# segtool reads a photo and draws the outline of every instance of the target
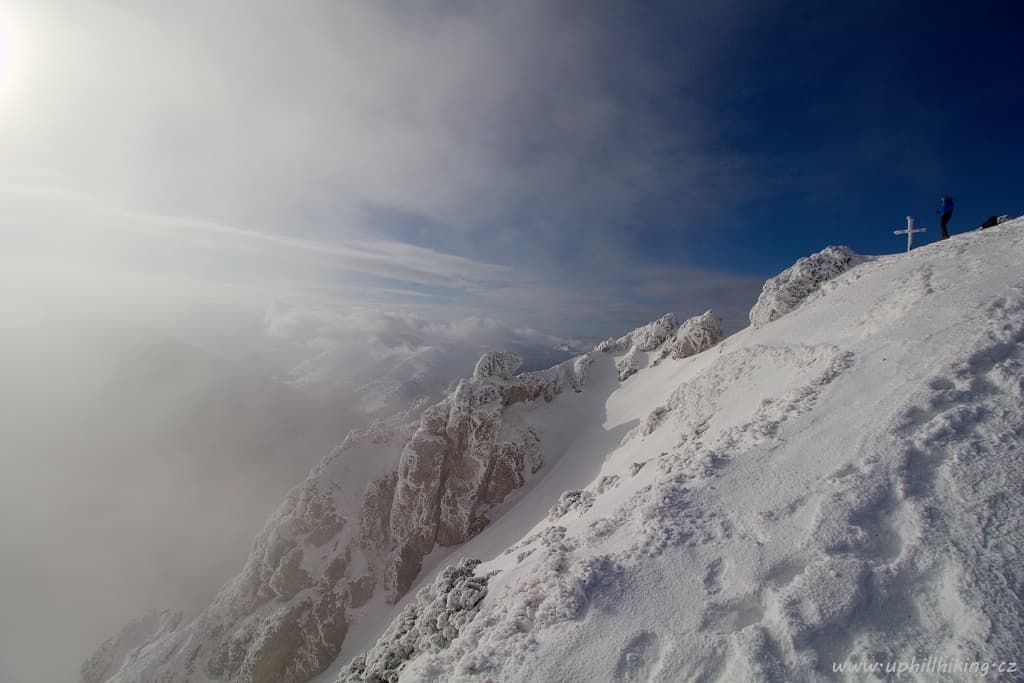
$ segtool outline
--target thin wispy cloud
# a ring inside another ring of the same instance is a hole
[[[35,232],[50,231],[60,238],[69,232],[90,233],[102,241],[104,233],[128,233],[210,250],[228,258],[236,254],[247,254],[314,263],[342,271],[372,275],[419,284],[455,286],[472,282],[505,282],[511,271],[507,266],[488,264],[395,240],[344,238],[332,243],[250,230],[200,219],[135,212],[105,206],[97,199],[81,194],[43,188],[7,184],[0,186],[0,205],[7,209],[7,227],[13,240],[17,238],[15,231]],[[65,205],[55,216],[55,205],[59,202]],[[41,215],[34,210],[44,207]],[[28,204],[17,199],[30,199]]]

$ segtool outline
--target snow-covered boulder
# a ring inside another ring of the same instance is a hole
[[[766,281],[757,302],[749,313],[751,326],[756,328],[775,320],[796,308],[825,282],[839,275],[855,265],[857,256],[850,248],[843,246],[829,246],[820,252],[800,259],[792,266],[773,278]]]
[[[720,319],[709,309],[703,314],[689,318],[678,328],[670,342],[666,344],[661,353],[662,358],[670,356],[675,359],[686,358],[701,352],[711,347],[720,341],[723,335]]]
[[[490,575],[478,576],[473,573],[481,561],[464,558],[458,565],[448,566],[431,584],[418,592],[414,601],[401,612],[370,650],[354,659],[338,678],[338,683],[363,683],[367,681],[397,681],[401,670],[409,660],[419,654],[440,651],[458,636],[460,629],[473,619],[487,591]]]
[[[505,380],[511,379],[523,362],[523,357],[513,352],[487,352],[478,360],[473,373],[473,377],[479,379],[489,377],[498,377]]]

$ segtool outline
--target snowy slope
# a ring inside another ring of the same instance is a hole
[[[484,560],[421,578],[422,589],[373,648],[351,665],[341,661],[319,680],[467,680],[548,681],[811,680],[833,676],[833,663],[911,664],[933,657],[932,664],[1021,662],[1024,657],[1024,550],[1024,373],[1024,220],[979,233],[967,234],[902,255],[856,259],[852,269],[824,283],[790,312],[689,359],[658,362],[659,351],[642,352],[637,373],[616,385],[617,364],[633,350],[595,359],[591,381],[609,390],[560,397],[550,405],[526,404],[512,408],[540,434],[546,462],[549,448],[563,451],[541,481],[522,491],[487,529],[436,563],[457,566],[460,556]]]
[[[516,374],[516,354],[487,354],[447,398],[399,427],[361,432],[314,472],[264,528],[245,570],[197,620],[132,650],[111,641],[103,652],[127,653],[113,681],[305,681],[394,680],[592,681],[597,680],[810,680],[832,677],[832,664],[938,657],[995,662],[1021,659],[1024,630],[1021,603],[1024,395],[1021,367],[1024,335],[1024,220],[901,254],[873,259],[832,247],[767,282],[749,328],[719,343],[720,329],[712,313],[676,325],[670,315],[545,372]],[[364,488],[364,477],[375,477],[358,505],[347,499]]]

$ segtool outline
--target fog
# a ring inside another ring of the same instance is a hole
[[[116,632],[124,622],[153,608],[171,607],[195,613],[208,602],[220,584],[240,569],[253,536],[282,497],[343,436],[352,422],[343,405],[317,403],[281,383],[260,377],[181,342],[120,324],[79,320],[6,329],[0,337],[0,472],[0,552],[3,570],[0,574],[0,680],[21,682],[75,680],[78,666],[102,640]]]

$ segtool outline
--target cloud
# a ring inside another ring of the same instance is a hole
[[[21,206],[28,211],[17,216],[23,221],[20,230],[39,230],[116,233],[122,232],[216,252],[224,259],[241,254],[314,263],[338,270],[371,275],[418,284],[452,286],[473,282],[481,283],[504,282],[511,272],[508,267],[482,263],[466,258],[393,240],[348,238],[329,243],[283,235],[259,232],[199,219],[127,211],[102,205],[98,199],[83,194],[22,185],[0,184],[0,204],[10,208]],[[41,204],[46,207],[46,215],[52,220],[41,222],[31,212]]]
[[[442,319],[491,318],[567,336],[599,336],[631,326],[660,311],[711,306],[737,307],[750,288],[749,278],[704,271],[686,262],[679,242],[699,236],[723,191],[737,197],[752,191],[744,164],[713,150],[718,128],[701,101],[702,78],[727,45],[739,4],[659,7],[656,13],[604,0],[581,6],[565,2],[467,3],[437,0],[403,6],[374,2],[97,3],[87,9],[69,0],[43,0],[12,5],[11,18],[28,46],[19,98],[4,105],[0,142],[0,221],[8,265],[45,288],[94,294],[107,309],[116,301],[160,296],[170,309],[175,289],[190,301],[228,301],[247,310],[247,331],[259,326],[259,311],[276,298],[327,311],[360,305]],[[666,252],[665,206],[679,212]]]
[[[721,48],[723,28],[733,11],[728,2],[672,14],[673,48],[651,46],[657,28],[648,13],[601,1],[579,6],[561,2],[473,3],[425,1],[413,8],[378,2],[103,4],[82,12],[69,2],[45,1],[24,11],[49,59],[40,58],[32,88],[0,140],[0,149],[23,176],[58,178],[57,184],[113,195],[119,205],[152,207],[285,233],[402,230],[372,221],[376,208],[397,209],[435,224],[443,233],[423,237],[449,250],[468,233],[515,231],[511,243],[523,244],[527,235],[540,246],[557,243],[560,234],[617,222],[638,203],[670,192],[703,203],[706,190],[731,178],[730,165],[702,148],[715,127],[694,101],[676,95],[694,82],[709,54]]]

